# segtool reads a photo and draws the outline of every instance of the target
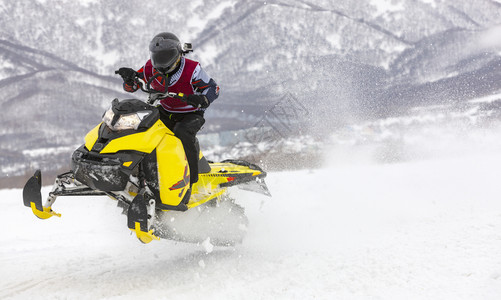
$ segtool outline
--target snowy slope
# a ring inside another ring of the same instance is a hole
[[[268,184],[274,197],[270,199],[239,190],[231,191],[245,208],[250,222],[248,234],[242,245],[231,248],[222,248],[163,241],[143,245],[130,235],[120,211],[111,200],[104,198],[60,198],[53,207],[63,215],[61,219],[38,220],[22,205],[21,190],[0,190],[1,211],[0,260],[0,298],[29,299],[67,298],[72,299],[135,299],[148,297],[152,299],[501,299],[501,205],[498,180],[501,174],[501,155],[494,154],[384,165],[364,164],[326,167],[320,170],[273,173],[269,175]]]

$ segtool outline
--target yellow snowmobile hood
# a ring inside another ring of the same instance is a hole
[[[158,119],[157,122],[147,130],[143,132],[139,132],[114,139],[107,144],[100,152],[101,154],[110,153],[114,153],[118,151],[131,150],[147,153],[151,153],[157,146],[166,134],[175,135]],[[98,138],[99,133],[99,129],[102,123],[100,123],[85,136],[85,146],[88,150],[92,149]]]

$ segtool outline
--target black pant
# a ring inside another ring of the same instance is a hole
[[[205,122],[203,111],[198,111],[187,113],[170,113],[159,107],[161,121],[180,139],[183,145],[190,169],[190,184],[195,184],[198,180],[198,165],[199,151],[196,146],[196,135]]]

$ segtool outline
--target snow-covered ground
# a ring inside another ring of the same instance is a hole
[[[232,190],[233,194],[245,208],[250,222],[247,237],[241,245],[229,248],[180,243],[163,240],[145,245],[129,234],[124,217],[113,201],[103,197],[85,198],[59,198],[53,208],[63,216],[42,221],[37,219],[22,204],[21,189],[0,191],[1,208],[0,213],[0,298],[37,299],[337,299],[501,299],[501,201],[500,197],[501,155],[483,154],[436,160],[390,164],[368,164],[328,166],[320,170],[270,173],[267,181],[274,198],[270,198],[239,190]]]

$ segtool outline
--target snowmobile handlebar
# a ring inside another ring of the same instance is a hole
[[[133,80],[137,80],[137,83],[141,90],[149,94],[148,101],[146,101],[150,104],[154,104],[158,100],[163,98],[170,97],[178,99],[186,103],[186,96],[182,93],[167,92],[168,87],[167,83],[163,92],[155,90],[156,89],[151,88],[151,84],[155,79],[159,78],[160,81],[168,82],[167,78],[168,77],[160,73],[158,73],[151,78],[146,82],[141,78],[136,75]],[[120,74],[118,70],[114,74]]]
[[[168,87],[166,84],[164,92],[158,91],[152,88],[151,87],[151,82],[159,77],[165,81],[163,82],[168,82],[166,76],[161,74],[157,74],[150,79],[146,84],[146,89],[145,86],[145,82],[142,78],[137,78],[139,83],[140,89],[145,92],[149,94],[148,101],[146,101],[150,104],[154,104],[158,100],[168,97],[170,97],[181,100],[181,101],[186,102],[186,96],[182,93],[167,92]]]

